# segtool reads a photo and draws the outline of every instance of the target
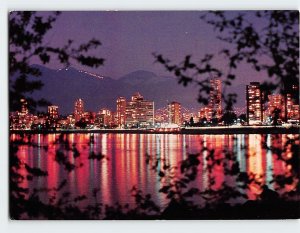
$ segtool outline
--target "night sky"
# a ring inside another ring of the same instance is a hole
[[[136,11],[129,12],[105,11],[101,12],[63,12],[55,23],[53,28],[46,36],[45,41],[51,45],[64,45],[69,38],[79,43],[85,42],[92,38],[100,39],[102,46],[90,53],[105,58],[105,64],[97,69],[83,68],[75,64],[71,64],[76,68],[83,69],[106,76],[114,78],[118,78],[124,75],[137,70],[145,70],[154,72],[159,75],[169,75],[161,65],[154,62],[153,52],[160,53],[177,64],[183,60],[186,55],[191,54],[194,62],[202,59],[204,54],[209,53],[217,54],[222,49],[228,45],[216,39],[217,33],[214,32],[212,26],[207,24],[199,18],[203,12],[179,11],[138,12]],[[241,65],[237,71],[238,79],[235,84],[247,84],[251,81],[260,81],[266,78],[266,74],[253,71],[248,65]],[[223,57],[219,55],[216,60],[217,66],[224,68],[225,61]],[[63,68],[58,63],[53,62],[47,66],[50,68]],[[38,63],[35,59],[32,63]],[[259,25],[259,21],[254,22]]]

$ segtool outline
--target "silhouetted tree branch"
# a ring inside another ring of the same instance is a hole
[[[299,11],[263,11],[235,13],[231,12],[215,11],[202,15],[201,19],[212,26],[219,34],[218,39],[228,44],[228,48],[224,48],[217,54],[207,54],[197,64],[191,60],[191,55],[187,55],[181,63],[177,65],[170,63],[172,62],[161,54],[154,54],[156,61],[164,66],[166,70],[172,73],[178,78],[178,82],[186,86],[191,83],[195,83],[199,85],[199,95],[198,100],[200,103],[207,104],[207,95],[209,91],[208,79],[212,77],[222,77],[225,87],[231,85],[233,80],[237,78],[235,72],[242,63],[247,63],[255,70],[259,72],[266,72],[266,75],[270,77],[270,81],[264,81],[262,85],[263,91],[270,92],[277,89],[283,94],[290,93],[296,101],[299,101],[299,90],[292,90],[292,85],[299,85]],[[224,56],[225,61],[227,61],[227,70],[222,70],[218,67],[213,65],[213,59],[221,55]],[[227,110],[231,110],[232,106],[235,103],[236,97],[233,92],[222,96],[227,106]]]
[[[35,100],[26,96],[34,91],[42,88],[43,84],[40,79],[32,80],[27,79],[29,76],[40,77],[42,72],[37,68],[32,66],[30,62],[33,58],[39,60],[42,64],[47,64],[54,60],[58,61],[65,66],[69,66],[74,62],[85,66],[94,67],[98,67],[104,63],[104,59],[99,57],[89,55],[88,52],[99,47],[101,45],[100,41],[96,39],[92,39],[86,43],[76,46],[73,40],[68,40],[65,45],[60,47],[56,46],[51,46],[44,41],[45,36],[53,27],[60,13],[61,12],[55,12],[51,13],[47,16],[41,15],[35,12],[26,11],[11,12],[9,16],[9,93],[10,91],[9,100],[10,110],[14,111],[20,109],[20,99],[26,97],[30,108],[34,109],[38,106],[44,106],[50,103],[44,100]]]
[[[57,18],[61,14],[58,12],[53,12],[46,16],[35,12],[27,11],[11,12],[9,16],[9,105],[10,111],[20,110],[20,98],[26,98],[28,104],[31,109],[35,110],[37,106],[45,106],[50,103],[45,99],[35,100],[27,95],[42,88],[43,84],[41,79],[42,73],[38,68],[31,66],[32,59],[38,60],[42,63],[47,64],[54,60],[59,61],[61,65],[68,66],[74,62],[85,66],[94,67],[98,67],[104,63],[104,59],[96,56],[89,55],[90,51],[97,48],[101,45],[100,41],[96,39],[92,39],[86,43],[76,46],[72,40],[68,40],[64,46],[51,46],[44,40],[47,33],[52,29]],[[76,204],[86,198],[85,196],[80,196],[70,199],[70,195],[66,193],[61,199],[55,201],[56,192],[60,191],[64,185],[54,188],[55,196],[47,203],[42,202],[39,198],[38,193],[52,191],[47,189],[39,190],[29,193],[29,188],[22,188],[21,184],[25,180],[32,181],[35,177],[44,176],[48,176],[48,172],[31,166],[23,162],[18,158],[17,154],[19,145],[25,144],[30,147],[34,147],[39,146],[32,143],[30,135],[25,136],[21,134],[21,139],[10,143],[9,171],[10,173],[9,181],[10,195],[10,215],[12,219],[27,218],[64,219],[86,218],[90,214],[80,210]],[[70,163],[62,151],[56,150],[56,161],[64,165],[66,170],[70,171],[78,167],[74,164]],[[61,136],[59,139],[60,146],[65,146],[64,149],[74,151],[74,158],[80,157],[77,149],[66,147],[69,144]],[[26,169],[28,175],[22,175],[19,169]],[[36,77],[36,80],[29,79],[30,76]],[[99,203],[94,203],[96,204],[90,208],[97,207]]]

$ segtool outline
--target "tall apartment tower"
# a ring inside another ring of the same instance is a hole
[[[260,124],[263,120],[262,101],[262,95],[259,82],[250,82],[250,84],[248,85],[246,85],[246,92],[247,112],[247,120],[249,125],[258,124]]]
[[[20,112],[22,116],[24,116],[28,115],[29,111],[28,110],[28,105],[26,100],[24,99],[20,99],[21,107],[21,111]]]
[[[50,119],[57,119],[59,115],[58,114],[58,106],[51,105],[53,106],[48,106],[48,114]]]
[[[287,122],[291,121],[295,121],[299,122],[299,113],[300,107],[299,109],[299,104],[295,104],[295,102],[298,100],[293,99],[291,94],[287,94],[286,97],[286,109],[287,111],[286,116],[286,120]]]
[[[155,102],[151,101],[144,100],[144,98],[140,93],[136,93],[131,97],[131,101],[127,102],[126,107],[126,114],[125,123],[127,127],[153,127],[154,125],[154,103]]]
[[[117,102],[117,123],[119,127],[123,127],[125,125],[126,111],[126,99],[123,97],[119,97],[116,102]]]
[[[82,99],[78,99],[75,101],[74,108],[74,112],[75,122],[79,121],[82,117],[84,112],[84,103]]]
[[[105,126],[111,126],[113,121],[113,116],[112,112],[108,109],[106,108],[104,108],[100,110],[98,114],[99,114],[100,125],[101,124]]]
[[[268,107],[265,113],[266,116],[273,116],[275,111],[275,110],[279,110],[280,113],[279,116],[281,120],[284,120],[285,114],[284,101],[285,103],[284,96],[280,94],[271,94],[273,95],[268,95]]]
[[[222,104],[221,106],[222,101],[221,84],[221,80],[216,78],[210,80],[210,99],[209,106],[211,109],[212,113],[212,117],[217,117],[215,118],[220,119],[222,115]]]
[[[179,125],[181,125],[181,104],[177,102],[172,102],[168,104],[168,115],[169,123],[173,123]]]

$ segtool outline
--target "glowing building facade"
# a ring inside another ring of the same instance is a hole
[[[124,127],[125,123],[126,111],[126,99],[123,97],[119,97],[116,102],[117,102],[117,113],[116,111],[117,123],[118,127]]]
[[[207,121],[211,121],[212,117],[212,111],[210,107],[204,107],[200,108],[200,109],[198,113],[198,116],[200,120],[205,118]]]
[[[250,82],[250,85],[247,85],[246,88],[246,92],[247,112],[247,120],[249,125],[261,124],[263,120],[262,101],[262,97],[261,93],[260,84],[259,82]]]
[[[155,102],[151,101],[144,100],[144,98],[140,93],[136,93],[131,97],[131,101],[128,101],[126,105],[125,123],[126,127],[143,127],[141,128],[148,127],[153,127],[154,125],[154,103]]]
[[[299,122],[299,117],[300,119],[299,112],[299,104],[295,104],[296,101],[294,101],[290,93],[286,95],[287,100],[286,101],[287,117],[287,122]]]
[[[113,124],[113,115],[111,111],[108,109],[104,108],[99,111],[99,115],[100,125],[105,127],[110,126]]]
[[[28,115],[29,111],[28,110],[28,105],[26,100],[25,99],[21,99],[20,101],[21,105],[21,109],[20,114],[21,116],[25,116]]]
[[[74,110],[74,114],[75,122],[77,122],[83,117],[84,111],[84,103],[82,99],[77,99],[75,102]]]
[[[216,78],[210,80],[210,97],[209,106],[211,109],[212,113],[212,117],[214,117],[218,119],[220,119],[222,115],[222,101],[221,84],[221,80]]]
[[[48,106],[48,115],[50,119],[58,119],[59,117],[58,110],[58,106],[52,105],[53,106]]]
[[[282,120],[284,120],[285,113],[284,106],[284,99],[283,95],[279,94],[273,94],[268,96],[268,105],[265,116],[267,117],[274,116],[276,110],[277,112],[278,110],[279,118]]]
[[[168,118],[169,122],[167,123],[173,123],[179,125],[181,125],[182,121],[181,112],[181,104],[177,102],[172,102],[168,104]]]

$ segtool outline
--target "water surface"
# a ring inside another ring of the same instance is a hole
[[[70,192],[71,196],[85,195],[89,198],[85,202],[94,202],[93,191],[96,188],[100,190],[96,197],[98,201],[105,204],[112,205],[117,202],[123,204],[129,203],[131,205],[134,201],[130,191],[133,187],[142,190],[145,194],[149,193],[157,204],[164,208],[167,202],[165,195],[158,191],[162,186],[158,172],[151,168],[155,159],[159,158],[157,169],[161,170],[164,165],[176,166],[191,153],[198,153],[205,147],[215,150],[215,157],[225,149],[234,153],[239,164],[240,171],[252,174],[261,182],[274,189],[273,176],[287,173],[291,168],[282,161],[277,159],[277,156],[265,147],[275,146],[282,148],[288,137],[293,139],[296,135],[262,135],[258,134],[242,135],[203,135],[157,134],[65,134],[64,136],[70,147],[76,147],[81,155],[75,159],[73,151],[64,149],[64,145],[57,141],[61,134],[33,134],[31,140],[37,146],[23,145],[19,146],[18,157],[24,162],[33,167],[37,167],[48,172],[48,177],[36,177],[31,181],[24,180],[22,186],[28,187],[32,190],[42,188],[56,188],[65,178],[68,185],[59,193]],[[237,186],[236,181],[225,174],[223,165],[215,166],[211,172],[206,169],[208,152],[204,151],[200,155],[200,164],[198,168],[198,177],[191,185],[202,191],[208,188],[210,172],[215,176],[215,182],[213,188],[217,190],[225,182],[232,186]],[[55,161],[56,150],[66,153],[70,162],[76,164],[77,168],[70,172],[66,171],[62,165]],[[256,199],[261,190],[260,186],[253,184],[245,191],[249,199]],[[101,160],[88,159],[91,152],[100,153],[107,158]],[[46,201],[53,196],[53,191],[41,194],[42,200]],[[13,133],[10,138],[12,142],[21,137]],[[148,165],[146,162],[147,155],[154,159]],[[285,186],[285,191],[293,189],[293,185]],[[291,156],[291,152],[287,151],[286,156]],[[21,174],[26,174],[24,167]]]

